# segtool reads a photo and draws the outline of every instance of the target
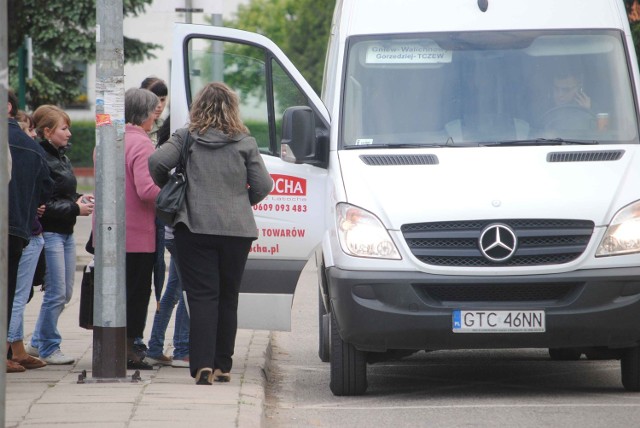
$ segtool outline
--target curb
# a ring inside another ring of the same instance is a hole
[[[241,380],[238,408],[238,417],[236,423],[236,427],[255,427],[257,428],[265,426],[266,421],[265,414],[265,403],[267,379],[265,373],[265,369],[270,364],[271,354],[271,332],[267,331],[263,331],[253,330],[247,356],[243,362],[243,377]]]

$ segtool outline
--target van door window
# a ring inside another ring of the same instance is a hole
[[[224,82],[237,92],[240,100],[240,113],[245,124],[256,139],[261,152],[265,154],[275,154],[270,143],[269,132],[267,87],[265,72],[265,51],[260,48],[244,44],[211,40],[203,38],[192,38],[189,42],[188,66],[189,86],[189,101],[193,99],[201,88],[213,81],[220,81]]]
[[[305,94],[298,88],[280,65],[273,59],[272,64],[274,101],[274,111],[276,119],[276,134],[277,152],[280,152],[280,143],[282,139],[282,119],[284,111],[288,108],[294,106],[311,106],[309,101]]]
[[[270,57],[264,49],[247,44],[219,41],[202,38],[192,38],[189,42],[189,52],[188,56],[190,101],[203,86],[212,81],[223,81],[239,94],[241,117],[255,138],[262,153],[279,156],[282,133],[281,126],[283,112],[290,106],[312,106],[308,99],[276,60]],[[274,120],[270,122],[269,118],[273,116]],[[269,76],[271,84],[267,83]]]

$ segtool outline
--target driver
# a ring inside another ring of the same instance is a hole
[[[585,138],[585,134],[594,129],[595,125],[595,115],[591,112],[592,102],[590,97],[583,92],[583,74],[574,67],[568,66],[557,69],[553,76],[553,85],[551,93],[551,108],[541,116],[539,122],[541,130],[545,131],[545,135],[550,132],[550,138],[557,138],[560,134],[574,138]]]
[[[573,72],[569,69],[565,69],[556,74],[553,79],[553,100],[556,107],[568,105],[574,105],[589,110],[591,109],[591,98],[585,94],[583,90],[583,80],[581,75]]]

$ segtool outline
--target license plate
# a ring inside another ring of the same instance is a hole
[[[476,310],[472,311],[460,310],[453,310],[453,333],[532,333],[545,332],[545,314],[544,310],[497,310],[493,311],[489,310],[482,311]]]

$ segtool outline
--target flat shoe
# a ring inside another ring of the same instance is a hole
[[[127,369],[134,370],[153,370],[153,366],[147,363],[143,360],[133,360],[129,359],[127,362]]]
[[[173,361],[171,357],[168,357],[164,355],[163,355],[156,357],[152,357],[148,356],[144,358],[144,362],[145,362],[154,366],[171,366]]]
[[[19,359],[14,357],[10,360],[22,366],[26,369],[30,370],[31,369],[35,369],[44,367],[48,364],[46,362],[40,359],[27,354],[26,357]]]
[[[212,369],[210,368],[202,368],[197,371],[195,379],[196,379],[196,385],[212,385],[212,376],[213,378]]]
[[[213,378],[215,382],[230,382],[230,373],[224,373],[219,369],[215,369],[214,373],[213,374]]]
[[[7,359],[6,364],[6,373],[16,373],[25,372],[26,370],[23,366],[13,361]]]

